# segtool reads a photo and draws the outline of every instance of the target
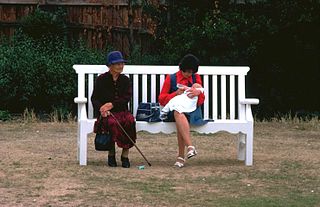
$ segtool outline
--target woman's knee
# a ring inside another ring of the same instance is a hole
[[[185,115],[182,113],[180,113],[176,111],[174,111],[174,116],[177,122],[177,118],[178,120],[185,119],[186,119]]]
[[[176,113],[175,118],[175,122],[177,122],[179,124],[183,124],[185,126],[189,126],[189,123],[187,117],[186,118],[185,114],[181,113],[181,114],[177,112]]]

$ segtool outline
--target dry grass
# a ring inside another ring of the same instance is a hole
[[[253,167],[247,167],[241,162],[236,160],[236,142],[235,136],[227,133],[220,133],[212,135],[193,134],[193,140],[199,152],[198,156],[188,161],[186,167],[182,169],[176,169],[172,167],[176,153],[176,140],[174,135],[139,133],[137,143],[153,166],[149,168],[135,148],[131,150],[130,155],[133,166],[129,169],[105,167],[106,153],[94,151],[93,144],[94,134],[89,135],[88,166],[79,166],[76,160],[76,123],[48,123],[34,122],[30,123],[10,122],[0,122],[0,206],[320,206],[320,150],[320,134],[319,121],[305,122],[283,121],[265,122],[258,122],[255,126],[254,163]],[[144,170],[137,169],[138,165],[146,165]]]

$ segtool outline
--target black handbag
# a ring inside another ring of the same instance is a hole
[[[160,116],[160,105],[159,103],[145,102],[139,104],[136,115],[136,121],[156,122],[160,122],[161,121]]]
[[[106,130],[108,131],[103,131],[102,129],[103,121],[101,115],[98,122],[97,120],[95,123],[95,128],[96,134],[94,142],[95,146],[95,150],[100,151],[109,151],[113,149],[114,145],[114,143],[112,139],[112,136],[109,129]]]

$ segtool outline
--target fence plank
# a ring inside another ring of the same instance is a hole
[[[130,50],[129,39],[128,4],[126,0],[97,0],[93,1],[83,0],[63,0],[59,1],[49,0],[22,0],[18,1],[0,0],[0,35],[3,36],[12,37],[13,33],[20,25],[19,19],[30,14],[39,6],[40,8],[44,7],[48,10],[54,10],[57,4],[65,8],[66,12],[66,24],[67,38],[71,44],[81,38],[86,42],[89,47],[105,50],[106,45],[109,45],[118,50],[122,50],[126,57],[128,55]],[[148,28],[152,28],[153,24],[146,16],[142,16],[142,10],[141,5],[133,8],[133,21],[134,41],[139,42],[143,42],[141,50],[147,53],[150,46],[147,41],[151,41],[152,31]]]

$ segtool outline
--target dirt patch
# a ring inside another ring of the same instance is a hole
[[[0,122],[0,206],[191,206],[237,206],[242,203],[246,206],[254,206],[258,203],[277,203],[282,206],[298,205],[305,206],[320,206],[320,177],[319,173],[320,165],[320,130],[318,125],[305,123],[298,124],[266,122],[256,123],[255,128],[254,151],[254,166],[246,167],[243,162],[237,160],[236,135],[225,133],[220,133],[209,135],[192,134],[193,142],[199,152],[198,156],[187,161],[185,168],[179,169],[172,167],[175,160],[177,145],[175,135],[139,133],[137,144],[151,163],[152,167],[148,166],[134,147],[130,152],[131,168],[126,170],[120,167],[110,168],[105,165],[106,153],[94,151],[93,143],[94,135],[90,134],[88,141],[88,166],[79,166],[76,158],[77,148],[76,137],[77,127],[75,123],[38,123]],[[117,148],[117,160],[120,165],[120,152]],[[145,165],[144,171],[137,168],[141,165]]]

